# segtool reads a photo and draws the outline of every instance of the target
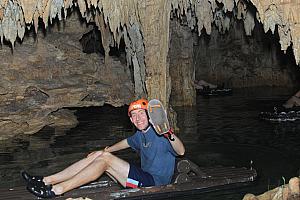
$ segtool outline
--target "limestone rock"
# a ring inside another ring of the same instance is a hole
[[[125,69],[128,67],[117,58],[110,58],[111,61],[109,67],[106,67],[103,56],[95,54],[86,54],[82,52],[79,39],[89,28],[82,27],[76,15],[72,15],[63,30],[59,29],[56,26],[52,27],[52,32],[49,36],[44,37],[38,34],[38,42],[34,41],[29,38],[25,38],[22,44],[15,49],[13,55],[10,48],[4,47],[0,52],[2,60],[0,71],[1,75],[0,81],[1,85],[0,90],[0,110],[1,138],[4,139],[21,133],[32,134],[40,130],[45,126],[49,126],[60,127],[64,124],[72,127],[78,123],[74,115],[63,113],[62,108],[71,107],[96,106],[101,106],[105,103],[115,106],[121,106],[129,102],[132,97],[133,89],[130,73]]]
[[[289,184],[280,186],[276,188],[266,192],[263,194],[256,196],[252,194],[246,194],[243,199],[244,200],[296,200],[300,199],[299,186],[299,178],[297,177],[295,177],[290,179]]]
[[[211,31],[211,25],[214,21],[213,14],[218,11],[216,1],[223,4],[224,12],[232,12],[235,6],[240,10],[237,12],[246,12],[245,0],[206,0],[202,1],[198,0],[194,1],[186,0],[165,0],[162,5],[160,0],[153,3],[136,0],[127,1],[125,0],[115,1],[101,0],[97,1],[89,0],[78,0],[76,6],[80,9],[81,15],[89,21],[93,18],[90,12],[92,7],[97,8],[102,12],[105,22],[109,27],[116,41],[121,30],[124,25],[128,25],[135,23],[140,23],[144,26],[152,20],[143,21],[141,17],[144,9],[148,16],[155,15],[157,11],[153,11],[150,7],[161,4],[160,11],[165,10],[168,14],[172,8],[179,10],[178,17],[187,13],[194,12],[197,19],[197,24],[199,35],[202,29],[204,27],[209,35]],[[26,26],[38,26],[38,18],[42,18],[46,28],[48,25],[48,20],[51,24],[53,19],[57,17],[60,21],[63,15],[67,16],[67,8],[72,7],[72,1],[55,0],[21,0],[17,1],[7,0],[0,3],[1,12],[0,19],[0,33],[1,41],[5,36],[5,39],[11,42],[13,47],[17,37],[23,39]],[[300,35],[299,28],[300,25],[299,2],[291,0],[269,0],[265,1],[259,0],[250,0],[257,9],[257,17],[264,25],[266,32],[270,29],[273,33],[276,26],[281,27],[289,27],[287,34],[292,36],[289,38],[283,37],[281,43],[288,44],[294,43],[293,47],[296,60],[298,64],[300,59],[299,46],[299,39]],[[251,27],[253,22],[249,21],[249,15],[245,18],[245,27]],[[283,50],[287,49],[287,45],[282,45]],[[285,35],[279,30],[281,36]],[[249,34],[249,29],[245,31]],[[147,34],[145,31],[143,35]]]

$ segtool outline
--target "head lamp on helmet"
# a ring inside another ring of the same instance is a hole
[[[148,103],[149,102],[145,99],[140,99],[135,101],[134,101],[131,103],[130,104],[128,110],[128,115],[130,118],[131,114],[130,115],[131,111],[135,110],[142,109],[147,111]]]

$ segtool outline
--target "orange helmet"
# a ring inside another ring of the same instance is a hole
[[[144,99],[140,99],[135,101],[134,101],[130,103],[128,110],[128,114],[129,118],[131,116],[130,112],[134,110],[141,109],[148,111],[147,110],[148,104],[148,100]]]

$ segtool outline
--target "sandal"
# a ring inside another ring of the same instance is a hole
[[[44,186],[35,185],[34,183],[34,185],[30,183],[28,183],[27,188],[27,190],[36,196],[40,198],[52,198],[56,197],[56,195],[52,190],[52,185],[46,185],[43,187]]]
[[[32,176],[25,171],[23,171],[22,170],[21,175],[23,178],[27,183],[31,183],[33,185],[45,186],[46,185],[43,181],[43,178],[45,177],[41,176]]]
[[[153,99],[149,101],[148,106],[148,110],[147,108],[148,114],[150,119],[149,120],[156,132],[160,135],[162,135],[168,132],[170,129],[169,123],[166,112],[162,104],[159,100],[155,99]]]

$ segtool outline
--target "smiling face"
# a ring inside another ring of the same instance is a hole
[[[131,116],[130,117],[131,122],[135,125],[137,129],[142,130],[146,130],[149,125],[148,117],[146,111],[143,109],[136,109],[138,110],[134,110],[130,112]]]

